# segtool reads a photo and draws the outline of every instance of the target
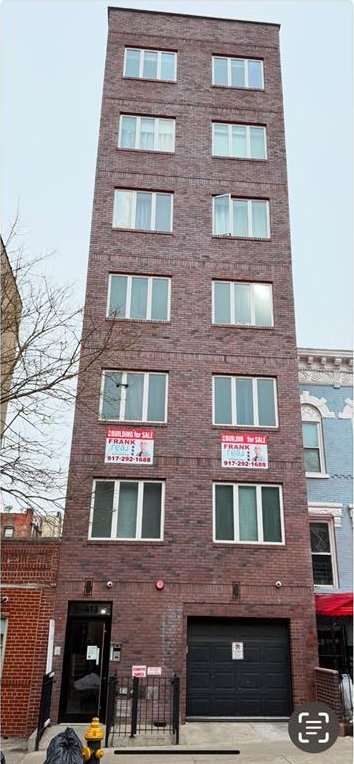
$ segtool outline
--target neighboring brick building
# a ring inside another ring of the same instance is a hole
[[[308,528],[306,489],[301,440],[278,25],[111,8],[93,213],[84,327],[113,323],[113,346],[88,373],[80,372],[58,586],[54,668],[61,679],[56,686],[53,709],[61,721],[86,720],[96,713],[104,718],[107,673],[130,674],[134,664],[160,668],[164,676],[176,671],[182,676],[182,717],[288,717],[294,705],[313,697],[317,642]],[[109,643],[121,643],[121,663],[110,663]],[[134,325],[137,333],[130,347],[125,333]],[[221,461],[221,435],[225,465]]]
[[[50,624],[53,617],[59,554],[59,539],[38,540],[26,538],[2,539],[1,586],[1,683],[2,687],[1,724],[2,734],[10,736],[26,736],[33,732],[37,725],[42,678],[46,670],[47,652],[49,647],[49,661],[52,655],[52,644],[48,644]]]
[[[299,374],[305,458],[308,492],[308,507],[310,523],[319,644],[319,654],[320,666],[352,673],[353,635],[352,631],[353,547],[353,359],[351,351],[314,349],[299,349]]]
[[[8,394],[10,389],[16,354],[17,339],[22,309],[22,305],[15,277],[11,267],[3,241],[0,235],[1,293],[1,375],[0,381],[1,391],[0,428],[0,438],[2,438],[5,429],[8,401]]]

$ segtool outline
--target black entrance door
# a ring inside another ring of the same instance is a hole
[[[232,619],[190,618],[188,629],[187,716],[192,717],[223,717],[227,718],[288,717],[291,712],[290,670],[288,628],[287,621],[247,619]]]
[[[60,710],[60,721],[91,721],[93,716],[97,716],[104,722],[106,699],[111,613],[111,603],[99,603],[71,602],[69,606],[62,679]]]

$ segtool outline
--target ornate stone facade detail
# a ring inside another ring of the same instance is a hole
[[[299,373],[299,383],[322,384],[327,384],[337,388],[344,386],[352,386],[353,382],[353,357],[351,351],[316,350],[318,349],[298,349]]]
[[[344,419],[353,419],[353,399],[347,398],[345,400],[345,405],[343,409],[343,411],[338,413],[338,417]]]
[[[326,398],[319,398],[310,394],[309,391],[304,391],[300,396],[302,416],[302,421],[318,421],[318,416],[315,411],[318,410],[323,418],[334,418],[336,414],[328,409]]]
[[[315,516],[319,518],[323,516],[330,517],[334,520],[334,526],[340,528],[342,525],[342,504],[334,503],[309,502],[308,507],[308,511],[310,516]]]

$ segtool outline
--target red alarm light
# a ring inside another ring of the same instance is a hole
[[[162,580],[157,580],[155,584],[155,585],[158,590],[162,590],[164,588],[165,584],[166,583]]]

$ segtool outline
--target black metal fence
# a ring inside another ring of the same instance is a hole
[[[50,723],[50,712],[52,691],[54,680],[54,671],[44,675],[42,681],[41,695],[35,744],[35,751],[38,751],[39,743],[45,729]]]
[[[119,741],[126,736],[132,738],[137,734],[150,734],[157,737],[161,733],[168,734],[172,743],[179,744],[179,711],[180,681],[178,675],[171,677],[149,676],[145,678],[126,676],[118,677],[113,675],[109,678],[107,698],[105,747],[119,745]]]

